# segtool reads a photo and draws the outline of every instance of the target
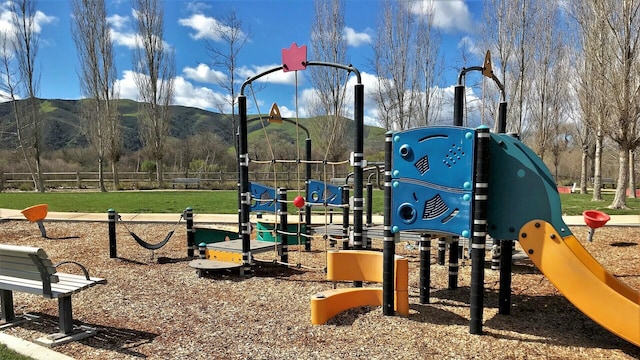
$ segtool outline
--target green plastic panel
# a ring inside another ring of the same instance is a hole
[[[493,238],[503,240],[517,240],[520,228],[529,221],[539,219],[549,222],[563,237],[572,233],[563,221],[560,199],[554,179],[547,167],[535,153],[520,141],[506,134],[491,134],[489,168],[488,219],[488,232]]]

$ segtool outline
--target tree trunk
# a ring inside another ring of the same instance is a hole
[[[119,176],[117,167],[117,163],[116,161],[112,161],[111,163],[112,167],[113,181],[114,188],[116,191],[119,190]]]
[[[596,137],[596,145],[594,159],[593,185],[593,192],[592,201],[603,201],[601,190],[601,179],[602,159],[602,155],[603,139],[602,130],[598,129]]]
[[[99,157],[98,162],[98,167],[99,187],[101,192],[107,192],[107,190],[105,186],[104,177],[104,161],[102,157]]]
[[[588,159],[589,161],[588,147],[587,149],[586,147],[582,149],[581,156],[581,165],[580,188],[580,194],[587,194],[588,168],[589,164]]]
[[[36,159],[36,169],[37,173],[36,180],[36,188],[40,193],[44,193],[45,191],[43,175],[41,164],[39,156],[36,156],[35,161]]]
[[[156,163],[157,179],[158,185],[161,189],[163,186],[164,181],[163,178],[163,164],[162,159],[156,159]]]
[[[630,193],[629,197],[632,198],[637,198],[636,193],[636,189],[635,168],[635,151],[629,151],[629,185]]]
[[[625,147],[621,147],[619,150],[619,167],[618,176],[615,195],[612,203],[608,208],[617,209],[623,209],[627,208],[626,201],[626,192],[629,176],[628,172],[629,168],[629,150]]]

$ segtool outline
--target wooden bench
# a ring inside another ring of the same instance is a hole
[[[49,347],[95,334],[95,331],[87,333],[86,329],[79,333],[74,334],[72,311],[71,295],[98,284],[106,284],[106,279],[91,277],[84,266],[74,261],[64,261],[57,264],[53,264],[44,250],[40,248],[34,247],[0,244],[0,299],[1,319],[10,324],[17,322],[13,304],[13,292],[16,291],[39,295],[50,299],[57,298],[59,313],[59,332],[37,341]],[[79,275],[57,272],[57,267],[68,264],[77,265],[83,274]]]
[[[200,178],[173,178],[172,181],[172,188],[174,188],[175,190],[176,185],[182,184],[187,188],[191,185],[196,185],[199,190],[200,186]]]

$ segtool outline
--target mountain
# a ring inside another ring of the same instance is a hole
[[[88,143],[86,138],[79,129],[80,100],[39,99],[40,110],[44,117],[44,141],[45,151],[50,151],[62,149],[86,147]],[[223,114],[185,106],[171,106],[171,120],[170,136],[179,139],[186,139],[194,134],[210,132],[218,135],[227,146],[231,146],[235,140],[229,118]],[[139,103],[131,100],[119,100],[118,106],[122,119],[124,142],[127,151],[136,151],[141,149],[142,145],[138,132],[137,117]],[[0,149],[17,149],[17,144],[13,106],[11,102],[0,103]],[[294,142],[297,136],[295,124],[285,122],[281,125],[265,124],[269,130],[269,136],[287,142]],[[382,151],[384,143],[384,129],[365,126],[365,148],[375,152]],[[248,124],[249,134],[249,140],[263,136],[263,130],[260,121],[252,121]],[[299,125],[309,128],[313,121],[322,121],[317,119],[299,119]],[[312,142],[325,141],[317,135],[312,135]],[[353,122],[348,119],[343,119],[348,122],[349,132],[353,131]],[[307,134],[300,130],[299,139],[305,139]],[[350,143],[348,149],[353,148]]]

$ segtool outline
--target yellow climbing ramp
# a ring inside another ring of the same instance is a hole
[[[367,250],[344,250],[342,251],[328,251],[327,256],[327,279],[333,281],[358,281],[383,283],[383,253]],[[312,295],[310,300],[312,324],[323,324],[338,314],[346,310],[363,306],[382,306],[383,301],[382,296],[382,287],[365,287],[363,288],[344,288],[328,290]],[[394,260],[395,272],[395,284],[394,289],[395,309],[399,314],[407,316],[409,312],[408,289],[408,259],[396,255]]]

